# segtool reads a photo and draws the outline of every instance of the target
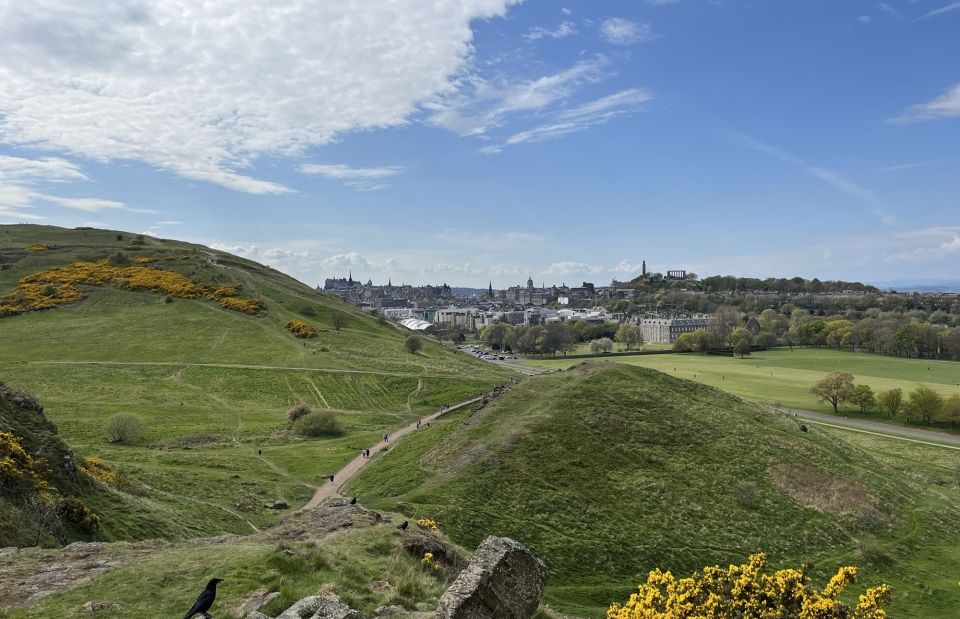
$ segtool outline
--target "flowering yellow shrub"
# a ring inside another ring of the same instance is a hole
[[[118,485],[119,479],[118,475],[96,457],[89,457],[84,459],[80,463],[80,467],[85,473],[91,477],[109,485],[114,486]]]
[[[34,458],[23,447],[19,437],[9,432],[0,432],[0,489],[11,491],[31,491],[44,492],[49,488],[41,473],[43,461]]]
[[[154,258],[143,256],[145,257],[138,257],[134,259],[134,263],[139,264],[146,264],[154,262],[155,260]]]
[[[243,299],[235,297],[225,297],[217,300],[218,305],[226,309],[240,312],[252,315],[259,313],[264,307],[263,301],[256,299]]]
[[[421,560],[421,564],[423,567],[432,571],[438,571],[441,569],[441,565],[433,559],[434,555],[430,552],[426,552]]]
[[[433,531],[437,530],[438,526],[436,522],[431,519],[424,518],[418,520],[417,523],[420,527]]]
[[[227,297],[236,297],[239,293],[239,288],[232,286],[223,286],[218,288],[214,291],[213,295],[215,299],[219,299]]]
[[[26,251],[43,251],[49,249],[48,245],[41,243],[34,243],[27,246],[25,248]]]
[[[771,575],[760,573],[766,565],[766,555],[759,553],[751,556],[745,565],[732,565],[725,569],[718,566],[706,567],[687,578],[676,579],[669,571],[654,570],[650,572],[646,583],[641,584],[624,606],[615,603],[607,610],[607,619],[720,619],[730,617],[759,618],[840,619],[886,619],[887,613],[881,608],[890,601],[890,587],[885,584],[866,590],[854,608],[836,599],[849,583],[855,582],[857,573],[856,567],[841,567],[822,590],[815,589],[809,582],[806,564],[799,569],[780,570]]]
[[[224,295],[231,292],[235,295],[238,289],[234,287],[223,287],[215,289],[210,285],[193,281],[179,273],[145,266],[128,266],[112,264],[105,260],[97,262],[77,262],[67,266],[53,268],[23,277],[13,291],[0,297],[0,316],[17,314],[51,308],[83,299],[86,295],[79,286],[101,286],[111,284],[120,288],[139,291],[147,291],[187,299],[203,299],[216,300],[221,307],[254,315],[264,308],[263,301],[243,299]],[[152,258],[137,258],[134,262],[152,261]]]
[[[317,336],[317,330],[312,326],[302,320],[294,319],[286,322],[286,329],[299,338],[311,338]]]

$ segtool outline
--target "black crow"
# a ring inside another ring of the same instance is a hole
[[[216,596],[216,590],[217,584],[223,580],[218,578],[213,578],[208,583],[205,589],[198,597],[196,601],[189,611],[185,614],[184,619],[190,619],[196,615],[201,614],[205,619],[210,619],[208,612],[215,600]]]
[[[409,525],[408,521],[404,520],[397,528],[405,531],[407,529]]]
[[[353,497],[351,501],[350,500],[350,505],[356,505],[358,501],[357,497]]]

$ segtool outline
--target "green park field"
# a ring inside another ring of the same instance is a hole
[[[663,355],[611,356],[610,361],[659,370],[668,374],[714,386],[747,399],[794,408],[823,412],[832,412],[832,407],[810,392],[810,387],[827,373],[836,370],[845,371],[854,375],[856,383],[870,385],[876,392],[899,387],[906,393],[920,384],[925,384],[947,396],[960,390],[960,364],[949,361],[932,361],[878,356],[825,349],[796,348],[792,351],[785,349],[756,352],[745,358],[690,353]],[[549,360],[523,360],[524,365],[553,369],[569,367],[584,360],[566,360],[558,358]],[[850,404],[840,409],[852,415],[860,411]],[[871,416],[882,417],[882,413],[874,411]]]

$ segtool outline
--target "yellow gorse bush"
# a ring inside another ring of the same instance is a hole
[[[299,338],[312,338],[317,336],[317,331],[315,328],[304,321],[297,319],[292,319],[286,323],[286,329]]]
[[[25,251],[42,251],[50,249],[46,244],[40,243],[34,243],[25,247]]]
[[[120,481],[118,475],[96,457],[91,456],[81,460],[80,467],[82,471],[91,477],[111,486],[117,486]]]
[[[101,286],[111,284],[120,288],[139,291],[147,291],[179,298],[216,300],[221,307],[249,314],[256,314],[264,308],[263,301],[236,298],[237,289],[233,287],[214,288],[207,284],[195,282],[181,274],[151,267],[115,265],[105,261],[95,262],[77,262],[67,266],[53,268],[23,277],[15,289],[0,298],[0,316],[17,314],[47,309],[82,300],[86,295],[80,286]]]
[[[417,524],[421,527],[433,531],[438,530],[438,524],[434,520],[425,518],[417,520]]]
[[[434,555],[430,552],[426,552],[421,560],[421,564],[423,567],[432,571],[438,571],[441,569],[441,565],[433,559]]]
[[[883,608],[890,600],[890,587],[884,584],[868,589],[859,599],[857,606],[851,607],[837,599],[847,586],[856,581],[857,571],[855,567],[841,567],[821,591],[810,585],[806,566],[796,569],[784,569],[768,575],[761,572],[766,565],[765,553],[751,555],[747,563],[726,568],[706,567],[687,578],[676,579],[670,571],[652,570],[646,583],[642,584],[624,605],[615,603],[607,610],[607,619],[721,619],[732,617],[767,619],[885,619],[887,615]]]
[[[42,474],[44,462],[33,457],[22,445],[20,438],[10,432],[0,432],[0,489],[13,491],[24,490],[40,492],[47,492],[48,485]]]

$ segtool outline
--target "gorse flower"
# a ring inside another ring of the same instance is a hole
[[[769,575],[761,573],[766,564],[766,555],[759,553],[751,556],[745,565],[731,565],[725,569],[718,566],[706,567],[687,578],[676,579],[671,572],[657,569],[650,572],[646,582],[622,605],[615,603],[607,610],[607,619],[721,619],[730,617],[784,619],[886,619],[887,615],[882,607],[890,602],[891,590],[886,584],[868,589],[861,597],[856,607],[851,607],[837,599],[848,585],[856,581],[857,571],[855,567],[841,567],[821,591],[809,584],[806,564],[798,569],[784,569]]]

